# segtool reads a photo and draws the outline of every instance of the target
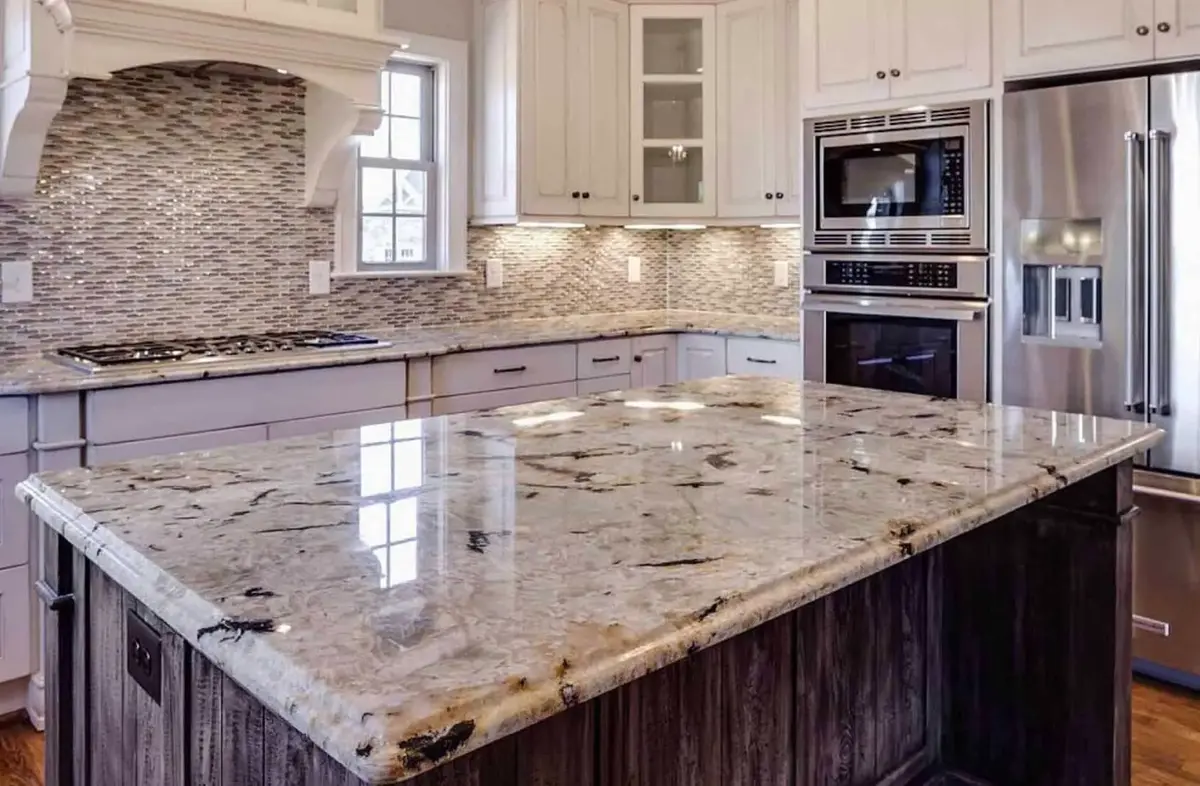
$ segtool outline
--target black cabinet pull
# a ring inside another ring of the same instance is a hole
[[[73,607],[75,599],[73,593],[60,594],[48,585],[45,581],[39,580],[34,585],[36,595],[47,607],[50,611],[57,612],[67,610]]]
[[[1171,29],[1171,25],[1166,22],[1160,22],[1157,26],[1158,31],[1164,33],[1168,33]]]
[[[893,78],[895,78],[900,77],[901,73],[902,72],[898,69],[892,69],[890,73]]]
[[[747,357],[747,361],[754,363],[764,364],[768,364],[772,365],[777,364],[777,360],[773,359],[764,359],[752,357]]]
[[[636,202],[640,201],[640,195],[636,194],[635,194],[633,196],[632,194],[632,199],[635,203]]]
[[[638,363],[642,362],[643,358],[641,354],[635,354],[633,357],[633,361]]]
[[[776,192],[775,197],[777,199],[783,199],[784,197],[784,193],[782,192]]]
[[[881,71],[877,71],[876,75],[877,79],[884,80],[887,76],[887,75],[885,71],[879,70]]]
[[[594,363],[600,363],[615,362],[620,360],[620,356],[601,357],[593,358],[592,361]]]
[[[517,373],[527,370],[527,366],[522,365],[520,366],[494,369],[492,373],[496,374]]]
[[[774,197],[773,193],[769,192],[765,193],[765,198],[769,200],[774,198]]]
[[[582,198],[585,199],[589,199],[590,197],[590,192],[585,191],[583,192],[582,193]]]
[[[1147,26],[1141,25],[1136,28],[1135,31],[1139,36],[1144,36],[1148,35],[1150,31]]]
[[[580,198],[581,194],[579,191],[574,191],[571,193],[571,197],[576,199]]]

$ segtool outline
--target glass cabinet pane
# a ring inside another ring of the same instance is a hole
[[[697,74],[703,72],[703,50],[702,43],[703,21],[699,19],[643,19],[643,72],[647,75],[668,75]]]
[[[703,165],[703,148],[676,145],[668,147],[646,147],[643,152],[643,184],[645,203],[687,204],[704,202]]]
[[[668,83],[649,83],[644,85],[643,96],[643,139],[701,139],[703,135],[703,86],[699,83],[672,84]]]

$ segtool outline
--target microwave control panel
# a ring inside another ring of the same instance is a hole
[[[962,138],[952,138],[945,141],[942,152],[943,162],[942,176],[943,180],[942,199],[942,208],[944,213],[948,215],[965,215],[964,182],[965,184],[963,142]]]
[[[888,262],[831,260],[826,262],[825,283],[829,285],[918,289],[942,289],[953,290],[958,288],[958,267],[955,263],[935,262]]]

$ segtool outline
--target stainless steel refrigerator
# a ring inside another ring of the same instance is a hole
[[[1044,88],[1006,94],[1003,99],[1003,402],[1072,412],[1152,421],[1167,430],[1166,441],[1147,456],[1135,477],[1136,504],[1143,510],[1134,527],[1134,668],[1200,689],[1200,73],[1183,73]]]

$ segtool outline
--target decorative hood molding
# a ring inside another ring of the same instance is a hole
[[[371,133],[380,124],[379,73],[395,48],[385,42],[175,8],[131,0],[2,0],[4,69],[0,78],[0,199],[32,196],[45,137],[65,98],[70,78],[108,79],[116,71],[139,66],[182,61],[231,61],[284,70],[306,81],[306,204],[331,207],[355,146],[353,136]]]

